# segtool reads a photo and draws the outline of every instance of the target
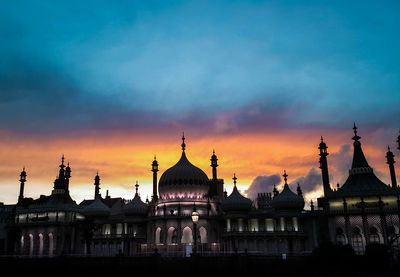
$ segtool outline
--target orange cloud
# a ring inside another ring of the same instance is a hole
[[[15,203],[18,196],[19,188],[18,176],[22,166],[26,166],[28,177],[25,192],[25,197],[37,197],[41,194],[50,194],[57,171],[61,155],[65,153],[66,161],[70,161],[72,172],[70,188],[72,197],[78,202],[84,199],[93,198],[93,179],[98,169],[101,179],[102,194],[109,188],[111,196],[118,196],[129,199],[133,197],[133,185],[137,179],[141,185],[140,192],[143,198],[151,195],[152,183],[151,163],[155,154],[160,166],[159,176],[178,161],[181,154],[179,134],[161,133],[150,131],[139,134],[105,131],[104,133],[92,132],[71,134],[66,137],[23,137],[3,132],[0,138],[0,187],[3,201],[7,203]],[[210,157],[214,148],[219,159],[218,178],[224,178],[228,194],[232,188],[232,177],[234,172],[238,177],[238,188],[242,191],[246,190],[254,178],[260,175],[281,173],[285,168],[289,175],[289,182],[300,176],[305,176],[312,166],[318,166],[318,151],[319,135],[324,134],[331,153],[338,151],[342,144],[350,142],[351,132],[338,132],[334,130],[275,130],[267,132],[258,132],[239,134],[202,135],[186,133],[187,155],[189,160],[207,173],[211,178]],[[363,147],[370,165],[380,171],[386,173],[386,168],[383,151],[377,145],[367,145],[364,142]],[[316,197],[320,190],[312,191],[312,198]]]

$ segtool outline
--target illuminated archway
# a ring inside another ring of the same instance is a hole
[[[193,240],[192,229],[187,226],[183,229],[182,234],[181,244],[182,243],[184,243],[188,244],[193,242]]]
[[[49,252],[48,252],[50,257],[51,255],[52,257],[54,249],[53,234],[51,233],[49,233]]]
[[[199,228],[199,235],[200,239],[199,243],[207,243],[207,233],[206,228],[202,226],[202,227]]]
[[[41,233],[38,235],[39,241],[39,253],[38,251],[39,256],[42,256],[43,254],[43,236]]]
[[[159,226],[156,230],[155,235],[155,243],[158,244],[162,243],[161,232],[162,231],[160,227]]]

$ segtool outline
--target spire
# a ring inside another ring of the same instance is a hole
[[[279,193],[277,189],[275,183],[274,185],[273,192],[274,196],[278,195]]]
[[[312,199],[311,200],[310,204],[311,210],[312,211],[314,211],[314,205]]]
[[[297,194],[302,197],[303,197],[302,190],[299,183],[298,182],[297,190]]]
[[[357,129],[358,129],[354,121],[353,131],[354,129],[354,137],[352,139],[355,141],[359,141],[359,139],[362,138],[357,135]]]
[[[352,138],[354,141],[353,146],[354,144],[354,152],[353,156],[352,169],[357,168],[365,168],[369,167],[368,163],[364,155],[363,150],[362,150],[360,141],[359,141],[361,137],[357,135],[357,129],[358,129],[354,123],[353,131],[354,129],[354,137]]]
[[[287,176],[286,170],[284,170],[284,174],[282,176],[284,177],[285,185],[287,185],[287,180],[288,174]]]
[[[138,190],[139,184],[138,186],[138,182],[137,180],[135,185],[136,195],[138,195]]]
[[[62,154],[62,156],[61,161],[62,161],[60,166],[58,166],[62,169],[64,169],[65,165],[64,164],[64,154]]]
[[[94,180],[95,180],[94,184],[95,188],[95,193],[94,197],[95,199],[100,196],[100,178],[98,174],[98,170],[97,173]]]
[[[387,162],[387,163],[389,166],[390,173],[392,186],[393,188],[397,187],[397,182],[394,165],[395,161],[394,159],[394,155],[391,151],[389,146],[388,145],[388,150],[386,154]]]
[[[234,172],[234,177],[232,178],[234,182],[234,186],[236,189],[236,182],[237,184],[236,180],[238,179],[235,174]]]
[[[183,153],[185,150],[186,145],[185,142],[185,138],[184,133],[183,131],[182,140],[182,144],[181,145]]]
[[[67,166],[65,172],[66,172],[65,176],[66,178],[70,178],[71,176],[71,169],[68,161]]]

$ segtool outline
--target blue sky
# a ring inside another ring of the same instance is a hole
[[[133,129],[145,126],[165,126],[175,121],[183,125],[193,124],[204,128],[226,115],[237,127],[256,128],[263,125],[309,128],[316,126],[329,127],[345,126],[354,121],[367,125],[398,128],[400,116],[400,74],[399,1],[141,1],[12,1],[3,4],[0,13],[0,116],[0,128],[20,131],[22,123],[25,129],[36,133],[39,129],[52,130],[67,126],[74,129],[97,128],[124,128]]]

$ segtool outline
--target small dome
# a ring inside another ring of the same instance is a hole
[[[222,209],[225,211],[248,211],[251,207],[253,202],[249,199],[240,194],[235,185],[231,194],[226,198],[222,201]]]
[[[132,201],[131,201],[123,207],[123,210],[125,214],[130,215],[146,215],[148,210],[148,205],[142,201],[138,193],[136,193],[135,196]]]
[[[274,197],[271,203],[272,207],[276,209],[277,210],[296,210],[301,211],[304,207],[305,203],[303,197],[300,196],[291,191],[287,183],[286,183],[282,192]]]
[[[85,215],[90,216],[108,216],[110,212],[110,210],[108,206],[103,203],[100,197],[97,197],[91,204],[85,207],[83,211]]]

